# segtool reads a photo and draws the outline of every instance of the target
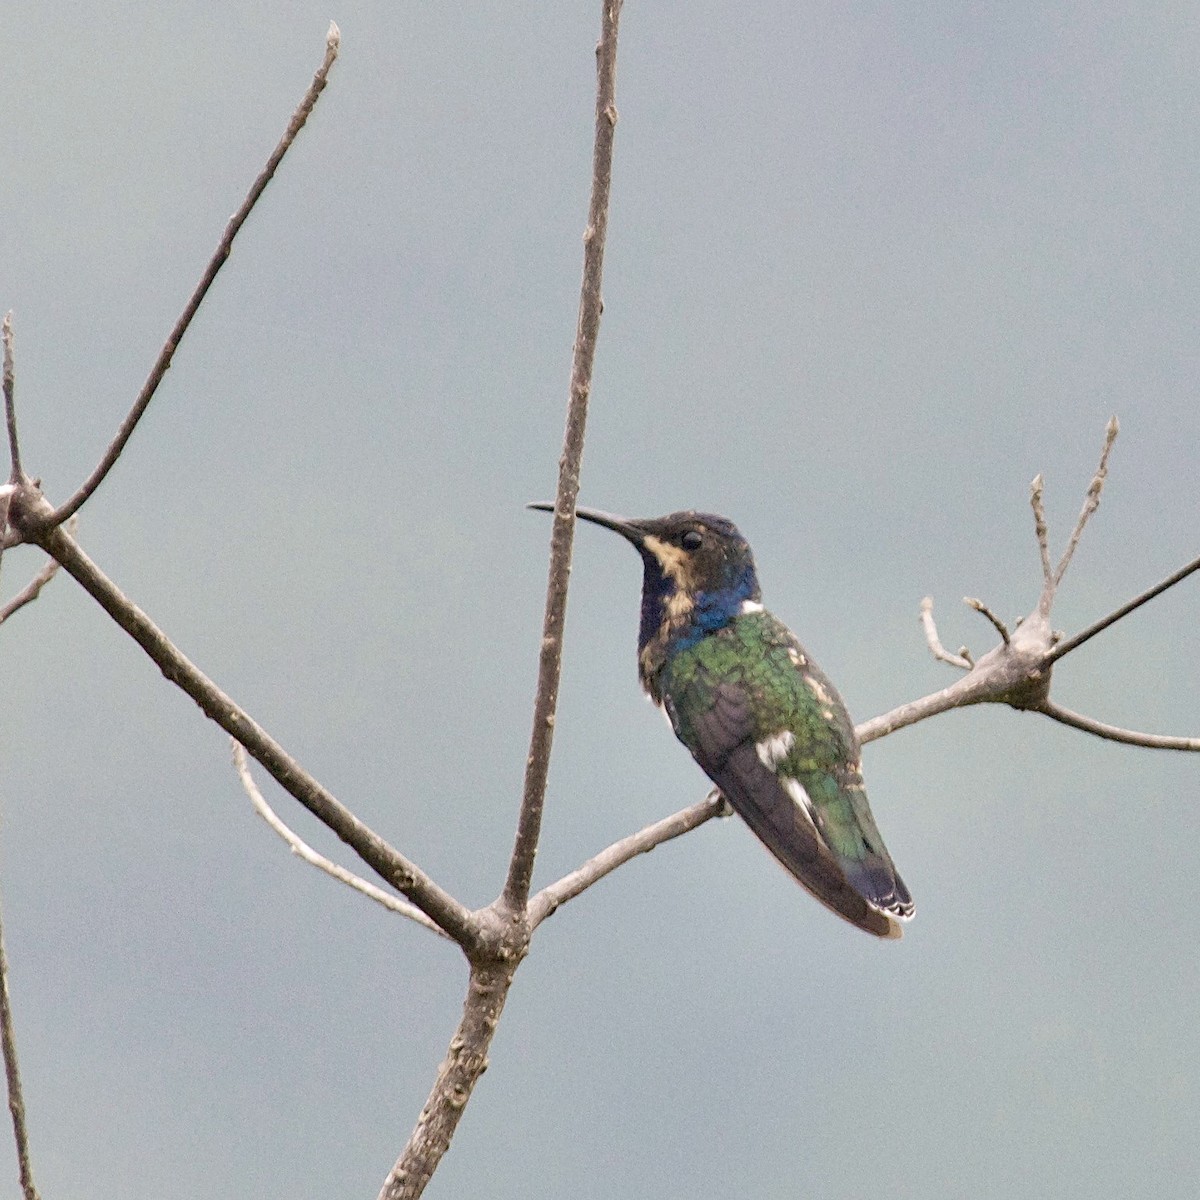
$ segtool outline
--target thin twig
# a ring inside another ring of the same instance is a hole
[[[1105,440],[1098,467],[1089,485],[1082,508],[1054,577],[1055,587],[1060,584],[1079,543],[1082,534],[1089,520],[1098,508],[1107,473],[1108,460],[1114,443],[1119,432],[1119,422],[1114,414],[1106,425]]]
[[[267,802],[251,776],[245,749],[235,739],[232,743],[233,761],[243,787],[257,813],[276,834],[284,841],[296,856],[384,907],[421,925],[444,938],[449,938],[448,934],[416,907],[407,901],[388,893],[337,864],[313,849],[282,821]]]
[[[19,442],[16,423],[15,404],[15,380],[13,342],[12,315],[11,311],[6,314],[0,327],[0,336],[3,342],[3,394],[11,463],[10,482],[17,484],[24,482],[24,476],[21,465]],[[4,532],[0,528],[0,536]]]
[[[140,646],[168,679],[192,698],[209,718],[244,746],[278,783],[354,850],[365,863],[430,917],[469,953],[479,941],[479,925],[472,913],[412,862],[363,823],[281,747],[252,717],[192,664],[142,611],[129,601],[64,530],[45,521],[50,506],[42,499],[43,512],[30,514],[29,538],[57,560]]]
[[[927,596],[921,601],[920,617],[928,645],[935,659],[942,661],[964,670],[970,670],[973,662],[966,647],[961,648],[957,655],[947,651],[941,642],[933,616],[933,597]]]
[[[578,493],[587,413],[602,306],[601,285],[611,183],[613,146],[616,122],[615,89],[617,38],[621,0],[604,0],[602,34],[597,49],[597,87],[592,185],[587,228],[584,235],[584,260],[577,328],[573,352],[568,409],[551,534],[550,561],[533,722],[518,827],[503,895],[507,907],[520,912],[527,903],[540,831],[548,773],[561,668],[562,646],[574,529],[574,512]]]
[[[2,624],[18,610],[37,599],[41,591],[53,578],[58,572],[60,564],[55,559],[49,559],[29,583],[0,608],[0,624]],[[65,528],[73,537],[78,518],[72,516]],[[0,519],[0,529],[4,522]]]
[[[33,1180],[24,1105],[11,1010],[11,1000],[8,985],[8,966],[4,943],[2,924],[0,924],[0,1048],[2,1046],[7,1086],[8,1104],[12,1120],[18,1163],[19,1177],[25,1200],[39,1200],[39,1194]]]
[[[1106,616],[1074,635],[1059,642],[1048,654],[1046,660],[1047,665],[1057,661],[1121,619],[1200,569],[1200,558],[1197,558],[1157,584],[1138,595]]]
[[[239,208],[230,219],[220,240],[192,295],[163,346],[153,367],[132,407],[97,467],[71,498],[55,511],[51,520],[54,524],[61,523],[78,510],[96,490],[116,462],[170,366],[175,352],[215,278],[231,252],[233,241],[300,131],[305,124],[326,84],[328,74],[338,54],[341,37],[337,25],[331,22],[327,35],[324,59],[279,142]]]
[[[1011,641],[1011,636],[1007,626],[982,600],[972,597],[963,597],[964,604],[985,616],[998,632],[1004,644],[1008,645]]]
[[[41,590],[53,577],[57,572],[59,564],[51,559],[27,585],[0,608],[0,624],[2,624],[17,611],[37,598]]]
[[[1044,584],[1043,596],[1053,596],[1053,578],[1048,539],[1048,528],[1044,505],[1044,478],[1040,472],[1032,481],[1030,487],[1030,501],[1035,520],[1035,531],[1039,548]]]
[[[1037,711],[1056,721],[1102,738],[1126,744],[1154,749],[1165,749],[1187,751],[1200,751],[1200,737],[1180,737],[1145,733],[1123,729],[1079,714],[1048,700]]]

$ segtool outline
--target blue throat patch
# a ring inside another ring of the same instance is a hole
[[[752,598],[757,592],[756,576],[752,565],[745,565],[723,587],[695,593],[691,610],[683,623],[673,631],[666,649],[668,656],[694,645],[707,635],[722,628],[738,615],[744,602]],[[668,603],[678,590],[676,583],[659,568],[658,563],[646,558],[644,575],[639,648],[643,648],[662,631]]]

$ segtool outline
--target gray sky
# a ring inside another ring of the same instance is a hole
[[[7,13],[0,148],[0,309],[14,309],[25,465],[61,500],[96,462],[217,240],[319,62],[328,18],[341,24],[344,50],[318,111],[252,218],[120,466],[84,513],[80,540],[120,586],[357,813],[473,906],[499,890],[519,796],[540,627],[548,522],[521,505],[551,495],[560,443],[588,185],[597,4],[35,4]],[[1105,501],[1068,577],[1054,624],[1076,630],[1197,554],[1200,36],[1191,4],[628,3],[623,20],[611,244],[582,499],[635,516],[697,506],[733,516],[755,546],[767,601],[802,637],[860,720],[950,682],[916,625],[921,595],[934,595],[946,644],[988,648],[991,630],[958,599],[978,594],[1009,618],[1033,605],[1039,578],[1027,483],[1042,470],[1056,547],[1070,530],[1112,412],[1123,421]],[[831,1198],[1193,1197],[1200,1168],[1197,761],[1106,744],[1032,716],[991,709],[954,713],[869,746],[864,765],[875,815],[919,906],[905,941],[882,946],[841,924],[802,893],[736,821],[718,822],[625,869],[547,923],[517,981],[485,1075],[430,1197],[686,1199],[699,1195]],[[0,874],[33,1147],[43,1194],[56,1199],[373,1196],[415,1119],[457,1019],[465,975],[458,953],[298,864],[250,813],[216,732],[68,580],[4,629]],[[634,657],[639,563],[621,540],[589,527],[578,536],[556,752],[538,878],[544,884],[612,840],[703,795],[705,780],[638,695]],[[1196,587],[1189,582],[1061,664],[1058,700],[1104,719],[1162,732],[1197,733]],[[28,549],[4,557],[5,595],[40,565]],[[300,832],[333,849],[308,816],[271,791]]]

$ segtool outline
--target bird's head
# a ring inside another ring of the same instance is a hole
[[[641,554],[644,566],[642,620],[639,644],[643,649],[656,637],[689,639],[720,628],[746,607],[760,608],[761,595],[750,546],[733,523],[724,517],[688,510],[653,519],[627,519],[593,509],[578,508],[576,517],[615,531],[631,543]],[[538,503],[529,507],[553,512],[553,505]]]

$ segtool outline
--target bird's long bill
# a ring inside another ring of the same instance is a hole
[[[645,534],[636,523],[624,518],[598,510],[586,508],[576,508],[576,517],[615,531],[639,548],[644,544]],[[528,504],[528,508],[541,511],[554,512],[555,507],[552,503],[537,502]]]

